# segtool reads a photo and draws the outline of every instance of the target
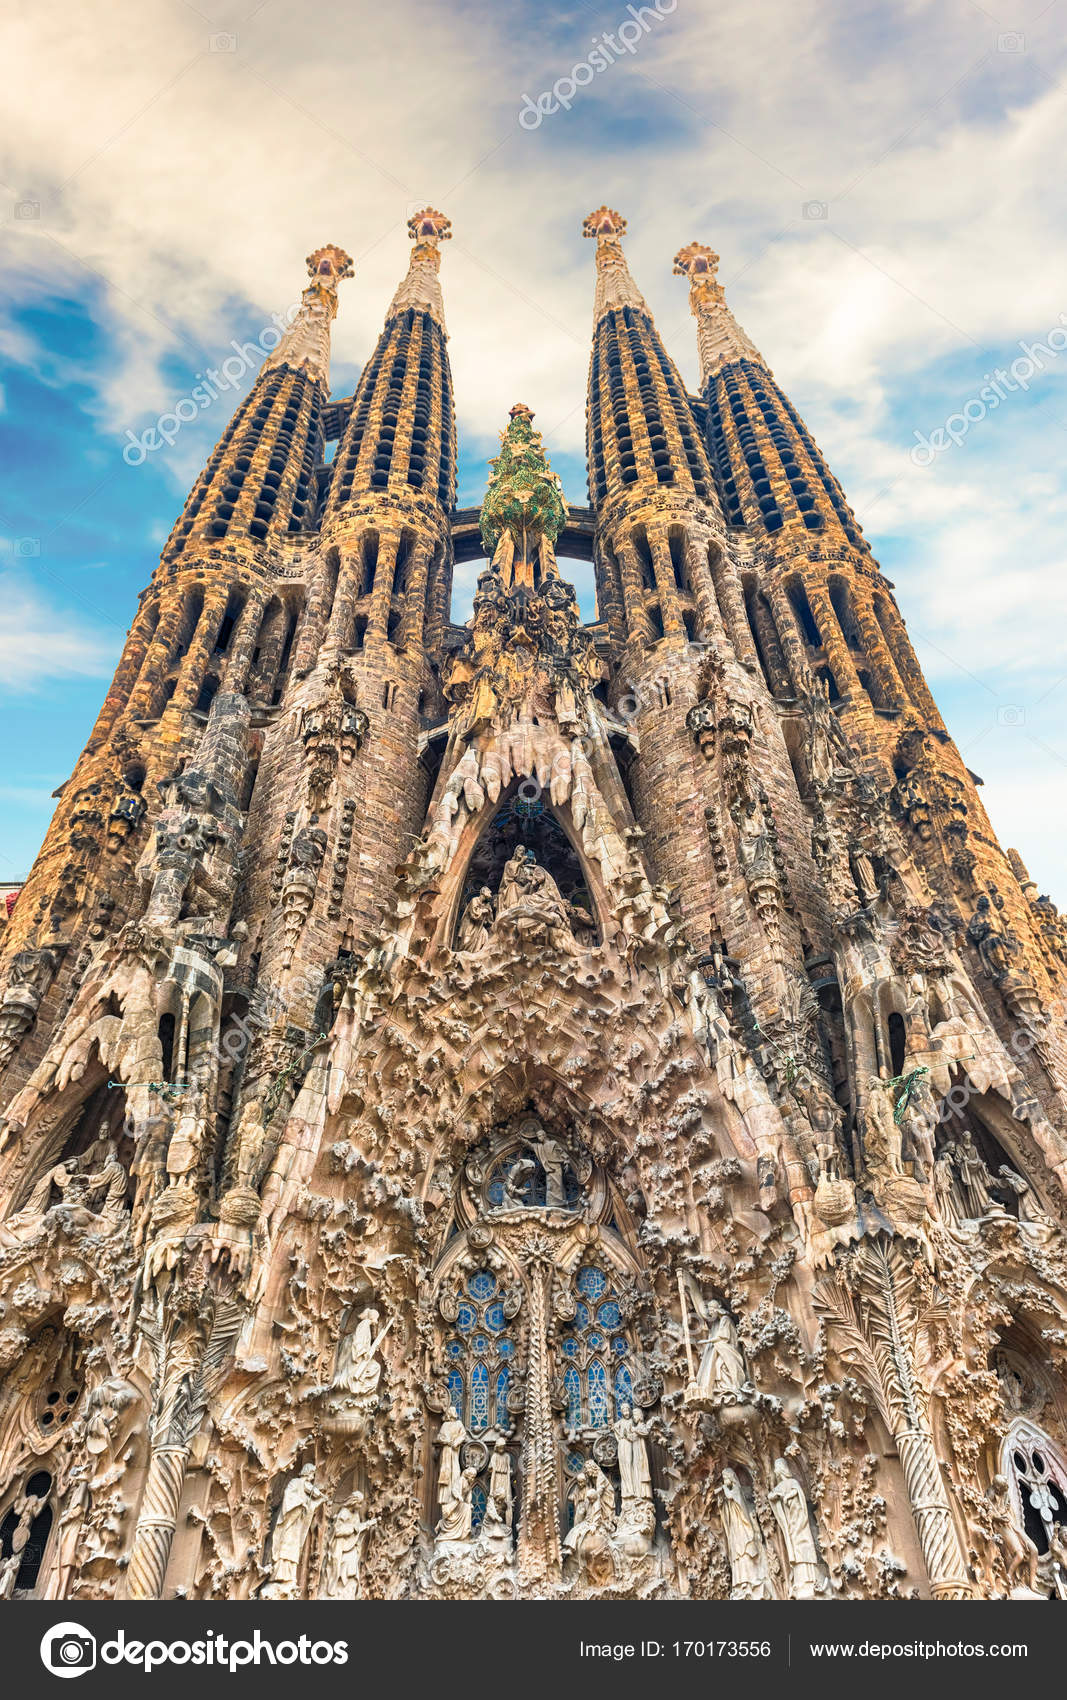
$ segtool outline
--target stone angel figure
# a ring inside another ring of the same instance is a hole
[[[690,1276],[681,1288],[684,1306],[687,1294],[691,1298],[698,1317],[705,1323],[707,1332],[699,1363],[685,1393],[685,1403],[698,1409],[713,1410],[724,1404],[743,1404],[754,1395],[733,1319],[716,1298],[706,1299]],[[685,1326],[688,1331],[688,1319],[686,1315]]]

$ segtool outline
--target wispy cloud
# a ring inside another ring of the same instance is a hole
[[[61,610],[10,572],[0,572],[0,608],[4,612],[0,630],[0,695],[40,690],[50,682],[71,677],[107,677],[115,662],[115,641],[70,610]]]

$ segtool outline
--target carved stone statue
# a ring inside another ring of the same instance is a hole
[[[980,1220],[992,1211],[998,1211],[1002,1208],[992,1197],[989,1186],[991,1176],[976,1146],[970,1129],[965,1128],[959,1138],[952,1142],[948,1148],[958,1177],[965,1217],[974,1220]]]
[[[993,1539],[1003,1561],[1010,1590],[1021,1586],[1035,1593],[1037,1586],[1038,1564],[1039,1556],[1035,1544],[1015,1523],[1008,1481],[1003,1474],[995,1475],[986,1494],[993,1531]]]
[[[492,893],[488,887],[483,887],[468,903],[461,918],[457,942],[458,950],[466,952],[479,952],[488,945],[495,916],[495,907]]]
[[[656,1523],[646,1439],[648,1426],[634,1420],[630,1405],[622,1405],[618,1419],[612,1426],[617,1444],[617,1458],[620,1477],[621,1504],[615,1531],[614,1545],[618,1553],[631,1558],[641,1558],[651,1549]]]
[[[898,1175],[903,1173],[902,1156],[902,1132],[895,1118],[895,1089],[892,1082],[879,1075],[872,1075],[869,1079],[864,1143],[868,1167],[883,1175]]]
[[[566,1149],[559,1141],[548,1134],[540,1124],[535,1123],[523,1130],[526,1142],[535,1155],[544,1173],[546,1191],[545,1208],[567,1208],[567,1200],[564,1173],[568,1155]]]
[[[1055,1223],[1041,1209],[1034,1192],[1029,1183],[1023,1177],[1006,1165],[1001,1165],[998,1174],[1006,1187],[1015,1193],[1019,1202],[1019,1220],[1031,1238],[1046,1241],[1056,1230]]]
[[[439,1498],[441,1514],[437,1529],[437,1543],[438,1551],[444,1545],[469,1542],[472,1532],[473,1513],[472,1494],[478,1472],[473,1468],[462,1469],[450,1485],[448,1493],[441,1492]]]
[[[83,1528],[90,1504],[87,1466],[75,1465],[70,1470],[67,1482],[67,1497],[58,1521],[55,1538],[55,1557],[48,1589],[48,1597],[57,1600],[66,1599],[71,1577],[77,1566]]]
[[[437,1434],[440,1451],[438,1470],[438,1503],[444,1516],[446,1502],[450,1503],[457,1497],[462,1469],[461,1449],[468,1439],[466,1430],[457,1409],[453,1406]]]
[[[362,1312],[355,1326],[343,1335],[338,1348],[334,1375],[329,1388],[324,1409],[324,1425],[332,1431],[353,1435],[362,1432],[375,1408],[383,1368],[376,1355],[390,1328],[391,1322],[375,1333],[380,1314],[377,1309],[370,1307]]]
[[[571,923],[577,912],[563,898],[551,874],[538,864],[532,850],[520,844],[505,866],[498,894],[495,930],[499,931],[502,925],[520,938],[535,943],[544,940],[571,952],[575,947]]]
[[[773,1599],[774,1595],[767,1570],[767,1558],[759,1528],[737,1475],[731,1467],[723,1471],[720,1498],[720,1508],[731,1573],[731,1598],[739,1600]]]
[[[337,1511],[333,1519],[328,1553],[323,1573],[322,1592],[329,1599],[352,1600],[360,1598],[360,1569],[364,1545],[369,1531],[379,1522],[376,1516],[364,1520],[360,1515],[364,1500],[363,1494],[357,1491]]]
[[[775,1481],[768,1495],[774,1515],[782,1534],[790,1569],[790,1595],[798,1600],[816,1598],[821,1590],[818,1553],[810,1525],[808,1502],[800,1484],[792,1474],[785,1459],[779,1457],[774,1464]]]
[[[686,1391],[686,1404],[712,1410],[725,1403],[740,1403],[751,1396],[752,1390],[732,1319],[716,1299],[705,1300],[693,1289],[698,1314],[707,1325],[707,1336],[694,1381]]]
[[[502,1524],[510,1532],[513,1522],[513,1494],[511,1460],[504,1439],[498,1436],[494,1443],[489,1465],[488,1493],[485,1522]]]
[[[591,1459],[585,1463],[576,1493],[574,1522],[563,1543],[564,1556],[572,1553],[591,1582],[599,1583],[614,1571],[612,1540],[615,1524],[614,1488],[595,1461]]]
[[[287,1483],[273,1532],[270,1580],[263,1592],[263,1598],[290,1599],[296,1598],[300,1565],[313,1519],[325,1496],[315,1483],[315,1465],[309,1462]]]
[[[630,1405],[622,1405],[618,1418],[612,1427],[617,1442],[621,1492],[623,1507],[634,1501],[652,1501],[651,1478],[645,1436],[649,1433],[646,1425],[635,1422]]]

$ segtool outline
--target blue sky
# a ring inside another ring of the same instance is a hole
[[[0,24],[9,122],[0,149],[0,234],[9,286],[0,308],[0,432],[6,476],[0,498],[1,879],[24,875],[94,717],[135,605],[183,498],[238,397],[222,398],[140,468],[123,463],[125,432],[141,430],[300,293],[304,255],[324,241],[340,241],[356,259],[335,332],[334,393],[348,393],[406,263],[408,213],[430,200],[454,220],[442,270],[461,437],[461,500],[477,501],[510,404],[529,403],[571,500],[585,502],[583,415],[592,297],[591,245],[580,238],[581,217],[603,201],[627,214],[629,263],[688,382],[696,383],[695,344],[683,280],[671,278],[671,257],[689,239],[713,243],[732,307],[800,409],[838,472],[897,595],[941,708],[984,792],[995,828],[1060,904],[1067,902],[1065,481],[1067,352],[1055,353],[927,467],[909,451],[979,396],[987,375],[1067,321],[1067,248],[1062,161],[1067,151],[1067,53],[1055,6],[962,0],[858,5],[826,0],[677,0],[670,11],[607,3],[470,5],[398,0],[382,15],[327,4],[311,17],[298,1],[85,0],[75,11],[29,10]],[[518,121],[540,99],[557,107],[532,128]],[[461,617],[472,585],[469,567],[456,590]]]

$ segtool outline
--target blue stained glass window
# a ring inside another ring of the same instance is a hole
[[[506,1320],[502,1303],[496,1302],[486,1309],[484,1319],[486,1328],[494,1332],[500,1332],[506,1325]]]
[[[487,1193],[488,1200],[491,1205],[496,1206],[500,1205],[503,1201],[504,1193],[503,1179],[497,1178],[490,1182]]]
[[[486,1489],[481,1483],[476,1482],[473,1486],[471,1495],[472,1513],[472,1531],[476,1532],[480,1528],[485,1516],[488,1496]]]
[[[469,1426],[472,1432],[487,1428],[489,1424],[489,1373],[485,1364],[476,1364],[470,1374],[470,1403]]]
[[[593,1266],[585,1266],[579,1271],[576,1283],[579,1291],[585,1296],[594,1300],[600,1297],[607,1288],[607,1280],[603,1271]]]
[[[589,1325],[591,1312],[587,1306],[579,1302],[576,1307],[575,1320],[575,1324],[579,1329],[583,1329]]]
[[[489,1348],[489,1339],[484,1334],[478,1334],[473,1337],[471,1343],[472,1349],[476,1352],[483,1354],[487,1352]]]
[[[496,1289],[496,1279],[489,1270],[481,1270],[472,1275],[468,1283],[468,1291],[475,1300],[484,1300],[493,1294]]]
[[[451,1338],[446,1344],[446,1353],[449,1357],[458,1358],[464,1354],[465,1348],[463,1342],[455,1338]]]
[[[458,1309],[457,1322],[458,1330],[465,1332],[470,1331],[476,1324],[477,1316],[473,1307],[468,1304],[461,1304]]]
[[[507,1421],[508,1414],[506,1403],[510,1385],[510,1370],[506,1366],[498,1372],[496,1379],[496,1426],[500,1429]]]
[[[587,1372],[589,1419],[590,1425],[597,1428],[607,1427],[609,1420],[609,1416],[605,1368],[597,1359],[589,1364]]]
[[[563,1373],[564,1388],[567,1400],[567,1422],[569,1427],[580,1427],[582,1423],[582,1409],[581,1386],[579,1374],[575,1366],[568,1366]]]
[[[578,1354],[579,1346],[579,1342],[572,1336],[565,1336],[561,1342],[561,1350],[567,1357],[573,1357]]]
[[[447,1378],[447,1383],[452,1404],[457,1407],[462,1414],[464,1407],[464,1382],[462,1374],[456,1369],[450,1369]]]
[[[567,1468],[572,1472],[576,1474],[582,1471],[586,1460],[583,1455],[577,1452],[572,1452],[566,1455]]]
[[[618,1336],[612,1342],[612,1350],[618,1356],[625,1356],[629,1351],[628,1343],[624,1337]]]
[[[632,1386],[632,1377],[628,1365],[620,1364],[615,1373],[614,1380],[614,1390],[616,1406],[616,1415],[618,1415],[621,1406],[626,1405],[632,1406],[633,1401]]]
[[[593,1332],[588,1335],[588,1343],[590,1347],[595,1350],[599,1349],[604,1343],[603,1336],[598,1332]]]
[[[509,1339],[502,1339],[497,1344],[498,1353],[502,1356],[509,1357],[513,1355],[515,1350],[514,1342]]]
[[[603,1328],[609,1331],[613,1331],[619,1327],[621,1319],[619,1305],[613,1300],[609,1300],[599,1306],[597,1312],[597,1319]]]

